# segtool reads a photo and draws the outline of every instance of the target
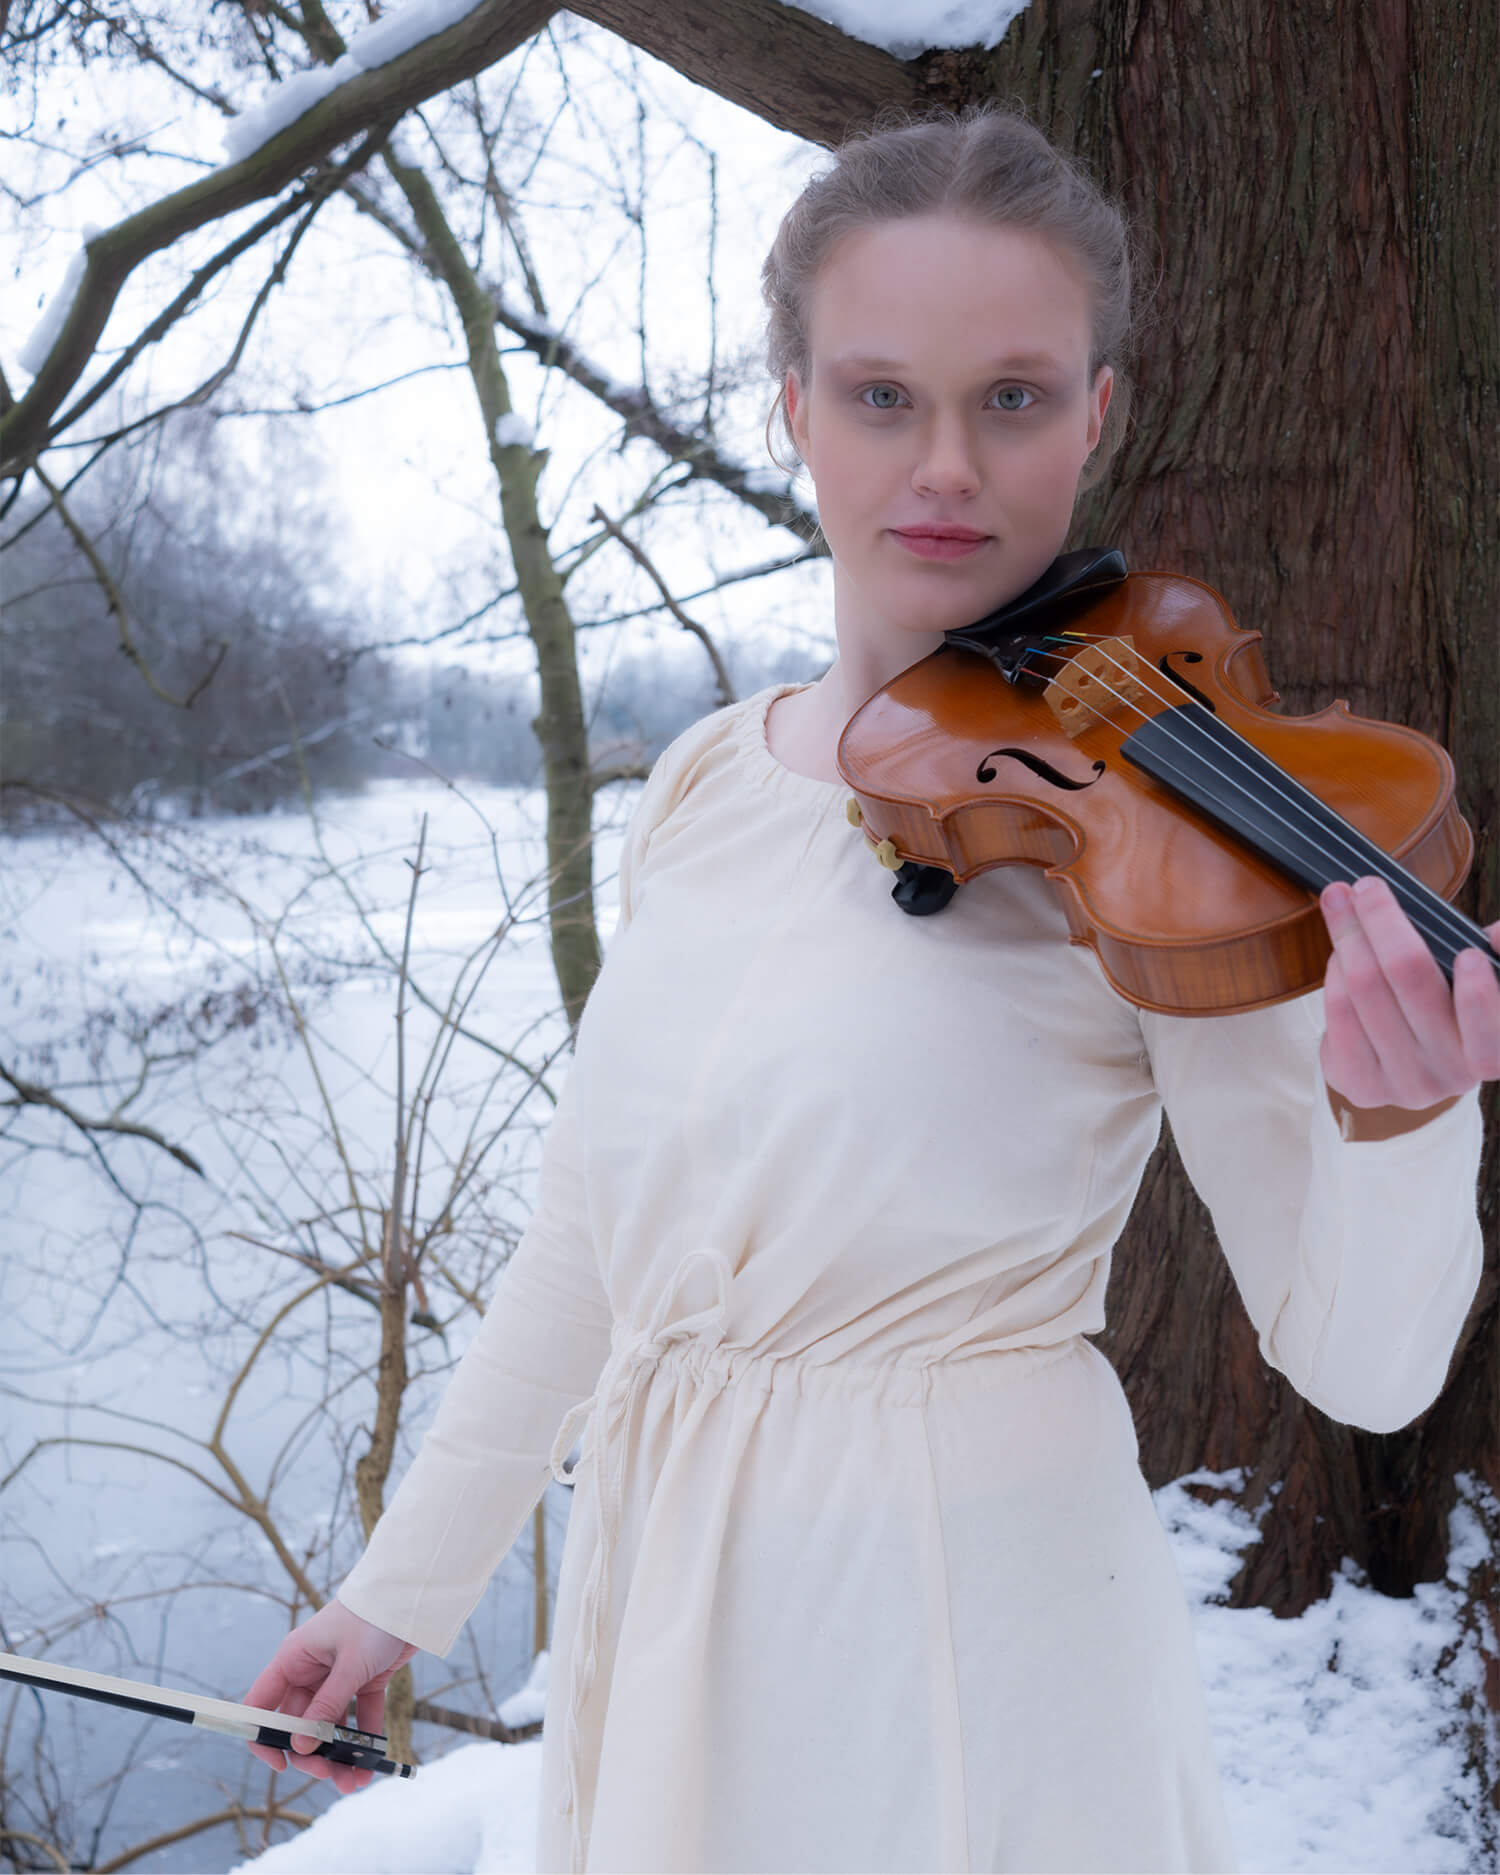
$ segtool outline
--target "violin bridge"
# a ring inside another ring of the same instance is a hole
[[[1044,689],[1044,698],[1064,732],[1073,739],[1101,720],[1121,722],[1127,731],[1136,727],[1152,696],[1151,668],[1137,652],[1129,635],[1088,641],[1066,662]]]

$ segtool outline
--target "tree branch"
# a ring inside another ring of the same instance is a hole
[[[665,7],[657,0],[570,0],[570,11],[616,33],[689,78],[782,129],[830,147],[866,123],[884,106],[919,108],[925,101],[924,71],[778,0],[677,0]]]
[[[619,542],[656,585],[668,610],[683,628],[700,639],[715,670],[718,700],[717,707],[725,707],[735,701],[731,679],[719,651],[707,629],[684,612],[670,592],[663,578],[645,552],[596,504],[591,518],[602,526],[608,534]]]
[[[570,339],[546,324],[502,302],[495,296],[495,320],[516,335],[545,365],[557,367],[626,421],[626,436],[647,436],[673,460],[682,462],[692,478],[712,479],[776,525],[786,526],[821,553],[826,553],[814,511],[804,506],[788,477],[774,487],[775,478],[762,468],[745,466],[720,450],[714,440],[699,430],[681,427],[661,412],[645,389],[621,384],[592,362]]]
[[[48,437],[66,430],[100,400],[147,347],[159,341],[197,299],[212,280],[271,231],[306,207],[307,215],[269,279],[258,294],[231,358],[236,359],[271,287],[283,277],[292,254],[320,204],[347,180],[348,176],[368,161],[375,140],[368,140],[344,163],[312,178],[305,187],[274,208],[195,271],[181,291],[49,429]],[[183,402],[199,401],[215,381],[211,380]]]
[[[80,1114],[48,1089],[21,1079],[0,1063],[0,1078],[14,1090],[17,1097],[14,1101],[0,1101],[0,1106],[35,1105],[56,1111],[84,1134],[111,1133],[143,1139],[159,1147],[197,1176],[206,1177],[203,1167],[185,1148],[174,1144],[153,1128],[140,1123],[126,1121],[113,1116],[100,1119],[90,1119]]]
[[[626,421],[626,437],[640,435],[656,443],[671,460],[683,462],[691,478],[713,480],[776,525],[785,526],[801,537],[820,558],[827,552],[814,511],[805,505],[789,478],[779,479],[761,467],[749,467],[723,452],[706,432],[676,424],[658,408],[645,388],[621,384],[588,357],[576,343],[541,318],[509,305],[491,288],[496,322],[511,332],[546,366],[558,369]],[[356,207],[387,230],[435,279],[442,276],[423,238],[352,178],[344,190]]]
[[[505,1743],[519,1742],[539,1735],[541,1730],[540,1722],[512,1728],[498,1719],[489,1719],[465,1713],[418,1698],[413,1705],[412,1718],[478,1737]]]
[[[53,416],[86,369],[126,280],[145,259],[195,230],[253,202],[276,196],[292,180],[376,123],[392,123],[408,111],[507,55],[543,26],[554,10],[551,0],[481,0],[471,13],[383,66],[356,74],[247,156],[133,214],[88,243],[85,273],[60,331],[29,390],[0,421],[0,471],[11,473],[43,446]]]
[[[188,709],[213,679],[229,649],[229,640],[218,640],[218,651],[205,672],[185,697],[179,698],[167,690],[154,675],[132,633],[122,593],[90,538],[67,505],[61,491],[40,466],[40,462],[34,462],[31,469],[51,497],[52,504],[78,548],[87,560],[106,598],[108,609],[116,623],[120,648],[135,665],[153,694],[173,707]]]
[[[94,1875],[110,1875],[127,1869],[147,1855],[197,1834],[230,1822],[259,1820],[264,1822],[285,1821],[307,1829],[315,1819],[311,1814],[286,1809],[277,1804],[261,1807],[246,1806],[236,1803],[221,1811],[208,1815],[142,1842],[106,1862],[93,1864]]]
[[[591,771],[590,778],[591,788],[596,792],[606,786],[619,781],[647,780],[651,771],[649,764],[637,763],[622,763]]]

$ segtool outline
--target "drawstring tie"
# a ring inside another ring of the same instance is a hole
[[[572,1483],[573,1473],[565,1468],[567,1455],[592,1414],[595,1418],[590,1438],[597,1533],[583,1592],[578,1635],[575,1639],[564,1739],[566,1780],[558,1811],[572,1816],[572,1868],[580,1873],[584,1866],[579,1778],[580,1716],[597,1676],[603,1619],[610,1602],[613,1555],[622,1517],[626,1436],[641,1389],[668,1346],[699,1337],[714,1346],[722,1338],[732,1271],[719,1251],[699,1248],[686,1252],[654,1306],[644,1330],[627,1330],[612,1348],[592,1395],[570,1409],[559,1427],[550,1456],[552,1474],[559,1482]],[[668,1320],[687,1270],[700,1258],[709,1264],[715,1282],[715,1301],[706,1307],[675,1320]]]

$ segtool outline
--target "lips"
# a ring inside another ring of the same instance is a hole
[[[891,530],[897,540],[909,551],[922,558],[950,560],[967,557],[989,541],[990,536],[972,529],[955,526],[924,526],[916,528]]]

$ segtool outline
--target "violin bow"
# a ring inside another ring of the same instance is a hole
[[[0,1653],[0,1679],[122,1707],[292,1752],[293,1734],[318,1740],[313,1753],[343,1764],[401,1778],[414,1777],[415,1766],[388,1756],[388,1738],[329,1721],[310,1721],[296,1716],[7,1653]]]

